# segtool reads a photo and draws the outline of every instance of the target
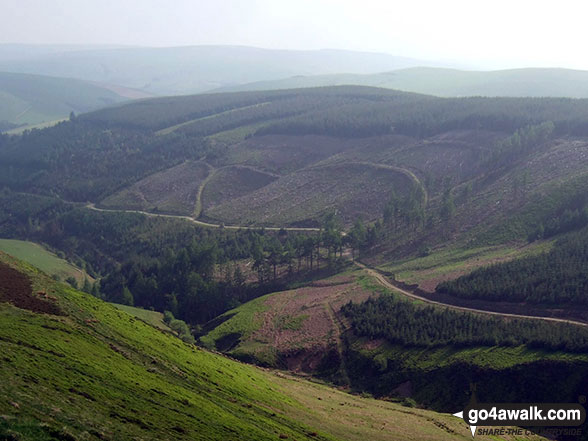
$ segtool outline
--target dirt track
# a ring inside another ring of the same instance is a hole
[[[517,318],[539,320],[543,320],[553,322],[566,323],[581,326],[588,326],[588,323],[558,318],[506,313],[458,306],[435,301],[421,296],[397,286],[391,282],[383,275],[376,270],[368,267],[356,261],[355,264],[373,276],[381,285],[400,293],[408,297],[431,304],[462,311],[513,318]]]
[[[188,216],[154,213],[147,212],[139,210],[107,209],[99,208],[95,206],[96,205],[91,203],[86,205],[86,208],[91,209],[96,211],[107,212],[135,213],[153,217],[158,217],[187,220],[199,226],[211,228],[222,228],[230,230],[259,230],[263,229],[267,231],[278,231],[283,230],[288,231],[311,232],[317,232],[321,230],[319,228],[303,227],[262,227],[258,226],[254,227],[248,226],[231,226],[216,224],[200,221]]]

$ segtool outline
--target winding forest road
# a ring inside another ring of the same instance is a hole
[[[320,231],[320,228],[306,227],[265,227],[257,226],[253,227],[249,226],[233,226],[210,223],[197,220],[192,217],[184,215],[178,215],[154,213],[138,210],[112,209],[97,208],[93,202],[84,206],[89,209],[101,212],[124,213],[131,213],[140,214],[151,217],[160,217],[165,218],[180,219],[188,221],[199,226],[211,228],[222,228],[230,230],[251,230],[258,231],[263,229],[267,231],[280,231],[315,232]]]
[[[382,273],[359,262],[355,261],[355,265],[361,268],[373,277],[383,286],[410,298],[432,304],[456,310],[468,312],[513,318],[529,319],[571,324],[581,326],[588,326],[588,323],[565,319],[550,317],[526,315],[506,313],[465,307],[439,302],[426,298],[397,286],[391,282]]]
[[[517,314],[459,306],[428,299],[394,284],[385,276],[377,270],[369,267],[357,261],[353,261],[355,265],[364,270],[378,281],[382,286],[398,292],[407,297],[427,303],[455,310],[511,318],[538,320],[560,323],[565,323],[580,326],[588,326],[588,323],[561,318],[529,315]],[[270,231],[319,232],[321,228],[303,227],[262,227],[240,226],[230,226],[200,221],[191,216],[154,213],[139,210],[109,209],[99,208],[91,203],[86,205],[86,208],[102,212],[116,212],[141,214],[152,217],[159,217],[185,220],[199,226],[211,228],[224,228],[230,230],[257,230],[264,229]],[[356,164],[391,170],[405,174],[422,188],[425,207],[428,202],[428,195],[425,187],[416,175],[409,170],[402,168],[384,164],[377,164],[366,162],[352,162]],[[211,172],[200,187],[195,212],[198,216],[201,211],[201,198],[202,192],[207,182],[218,170],[207,164],[211,168]]]
[[[569,324],[587,327],[588,323],[572,320],[560,318],[528,315],[516,314],[458,306],[436,301],[426,298],[402,288],[394,284],[380,272],[357,261],[353,261],[355,265],[364,270],[373,277],[383,286],[400,293],[407,297],[427,303],[455,310],[511,318],[542,320],[552,322]],[[159,217],[186,220],[200,226],[212,228],[223,228],[231,230],[259,230],[263,227],[233,226],[227,226],[200,221],[188,216],[153,213],[137,210],[102,209],[97,207],[93,204],[87,204],[86,208],[102,212],[117,212],[142,214],[146,216],[155,217]],[[278,231],[319,232],[320,228],[288,227],[265,227],[264,229],[270,231]]]

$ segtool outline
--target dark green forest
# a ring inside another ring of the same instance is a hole
[[[508,319],[493,317],[430,306],[417,305],[408,301],[399,299],[393,295],[382,295],[376,299],[372,298],[360,304],[348,303],[342,308],[342,312],[351,320],[353,332],[357,335],[372,339],[383,338],[391,343],[412,347],[432,347],[449,345],[459,347],[484,346],[513,346],[526,345],[530,348],[552,350],[562,350],[574,352],[585,352],[588,348],[588,330],[573,325],[548,323],[540,320]]]
[[[305,235],[282,232],[209,230],[178,220],[149,218],[136,214],[95,212],[82,207],[89,202],[98,202],[147,176],[189,160],[217,158],[224,153],[207,136],[245,125],[263,123],[251,137],[273,134],[307,135],[318,134],[352,139],[399,133],[417,138],[459,129],[488,130],[505,136],[487,151],[479,152],[478,167],[492,177],[558,136],[588,136],[588,100],[545,98],[441,98],[374,88],[343,86],[312,89],[188,96],[143,100],[70,118],[51,128],[27,131],[21,136],[0,135],[0,232],[3,236],[38,241],[49,246],[103,281],[100,293],[107,299],[160,310],[168,309],[181,318],[194,323],[205,321],[252,297],[284,285],[284,279],[333,265],[347,246],[353,258],[366,257],[383,242],[406,239],[403,252],[413,255],[428,244],[412,240],[432,228],[442,239],[450,236],[443,226],[454,218],[459,202],[478,188],[474,185],[468,192],[453,193],[450,180],[434,189],[423,175],[423,187],[416,185],[401,198],[392,192],[382,196],[387,201],[380,220],[367,224],[358,219],[345,237],[326,219],[322,233]],[[486,298],[526,299],[536,302],[586,304],[586,253],[563,243],[548,256],[518,261],[516,271],[492,268],[438,287],[458,295]],[[534,207],[545,206],[545,198],[529,201],[521,215],[510,217],[521,224],[530,241],[581,229],[588,221],[584,185],[571,192],[565,187],[540,217]],[[252,259],[249,280],[237,263],[243,259]],[[435,199],[426,206],[425,187]]]
[[[511,136],[480,160],[495,166],[504,164],[536,147],[552,135],[588,135],[588,100],[545,98],[440,98],[381,89],[346,86],[288,91],[214,94],[144,100],[79,116],[48,129],[27,131],[21,136],[0,136],[0,185],[19,191],[58,196],[69,201],[96,201],[151,174],[190,159],[198,159],[215,154],[214,147],[204,139],[209,135],[253,123],[266,122],[254,135],[275,134],[305,135],[318,134],[347,138],[371,137],[394,133],[420,137],[457,129],[492,130]],[[179,124],[185,124],[169,133],[158,135],[156,131]]]
[[[344,241],[334,216],[325,218],[321,232],[306,234],[282,231],[213,229],[200,227],[178,219],[150,217],[141,214],[100,212],[62,202],[58,199],[12,192],[6,189],[0,196],[0,236],[26,239],[46,244],[66,258],[84,269],[92,276],[102,280],[93,292],[106,300],[162,311],[169,310],[176,316],[194,324],[205,322],[236,306],[260,295],[285,288],[288,283],[311,277],[318,271],[336,271],[340,264],[340,254],[349,241]],[[252,268],[241,268],[238,263],[244,259],[251,260]]]
[[[558,240],[552,251],[538,256],[528,257],[479,269],[457,279],[440,283],[437,288],[438,292],[446,293],[460,297],[500,301],[525,302],[550,305],[588,305],[588,229],[584,229],[566,236]],[[583,211],[581,216],[577,216],[572,213],[566,216],[566,225],[581,221],[586,222],[586,211]]]

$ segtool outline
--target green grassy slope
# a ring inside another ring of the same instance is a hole
[[[536,97],[557,96],[577,98],[588,98],[588,72],[566,69],[544,68],[535,68],[489,71],[464,71],[452,69],[421,67],[415,67],[382,73],[362,75],[354,74],[342,74],[315,76],[300,76],[271,81],[263,81],[221,89],[224,91],[244,91],[285,89],[342,85],[356,85],[388,88],[448,97],[463,96],[523,96]]]
[[[144,321],[145,322],[157,328],[170,331],[171,333],[171,330],[163,320],[164,317],[162,313],[160,312],[124,305],[112,303],[112,305],[121,310]]]
[[[127,100],[119,94],[97,85],[74,79],[15,73],[0,72],[0,121],[6,121],[16,124],[35,124],[57,120],[68,116],[70,112],[81,113]]]
[[[9,303],[0,303],[0,349],[2,353],[0,392],[0,434],[5,437],[30,440],[79,439],[207,440],[344,439],[348,440],[467,439],[469,433],[463,422],[450,416],[417,409],[407,409],[391,403],[354,397],[330,388],[248,366],[185,344],[175,337],[161,332],[108,304],[52,281],[31,267],[1,254],[4,275],[6,263],[31,279],[33,293],[42,290],[55,299],[29,301],[28,305],[50,304],[59,306],[60,315],[52,315],[18,308]],[[14,297],[15,292],[4,285],[0,295]],[[38,295],[19,291],[19,299],[25,300]]]
[[[32,265],[40,269],[51,276],[57,276],[63,280],[73,276],[77,281],[80,286],[86,278],[90,281],[94,280],[82,270],[78,268],[47,250],[40,245],[32,242],[9,239],[0,239],[0,250]]]
[[[499,246],[491,246],[464,248],[456,247],[449,247],[435,250],[429,255],[397,261],[389,262],[379,267],[380,270],[393,274],[395,279],[410,284],[418,284],[420,288],[432,292],[440,281],[452,279],[478,268],[496,263],[538,254],[549,251],[553,245],[553,241],[542,241],[531,244],[517,244],[513,243]]]

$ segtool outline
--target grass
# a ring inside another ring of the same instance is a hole
[[[169,134],[179,129],[185,128],[194,123],[200,121],[214,118],[236,112],[269,104],[268,102],[264,103],[259,103],[251,105],[240,107],[217,113],[203,117],[194,119],[187,121],[156,131],[155,134],[161,136]]]
[[[495,346],[491,347],[475,347],[465,348],[449,347],[427,348],[409,348],[402,346],[385,343],[373,349],[366,349],[361,347],[367,342],[363,339],[359,339],[354,342],[355,349],[359,350],[373,358],[381,354],[390,360],[401,360],[405,368],[424,371],[446,367],[456,364],[464,363],[481,367],[499,370],[540,360],[545,361],[553,360],[558,362],[567,361],[588,361],[586,354],[536,350],[524,346],[506,347]]]
[[[15,257],[33,265],[49,275],[56,276],[63,280],[73,276],[81,287],[86,278],[90,281],[94,280],[82,270],[76,267],[47,250],[40,245],[32,242],[9,239],[0,239],[0,250]]]
[[[260,316],[267,308],[265,302],[271,294],[269,294],[250,301],[240,306],[221,315],[220,318],[227,317],[231,318],[224,321],[210,332],[200,338],[201,343],[206,347],[213,349],[216,341],[225,336],[230,334],[237,333],[241,335],[241,339],[245,340],[261,326],[261,320]]]
[[[423,284],[425,288],[435,288],[437,281],[452,279],[469,272],[479,267],[489,265],[496,262],[506,261],[547,252],[552,248],[554,241],[540,241],[529,244],[516,244],[496,246],[487,246],[472,248],[456,248],[450,247],[437,250],[427,256],[379,265],[379,269],[393,274],[397,280],[412,284]]]
[[[127,313],[140,319],[146,323],[157,328],[168,331],[172,331],[163,320],[164,317],[162,313],[155,311],[147,310],[140,308],[124,305],[114,303],[110,303],[115,307]]]
[[[12,129],[3,132],[9,135],[18,135],[22,134],[25,130],[42,129],[54,126],[61,122],[67,121],[69,118],[60,118],[62,119],[57,119],[50,121],[34,124],[30,124]]]
[[[0,367],[0,435],[8,439],[41,440],[60,439],[99,440],[139,439],[144,440],[274,440],[278,439],[317,440],[437,440],[468,439],[469,433],[463,421],[449,415],[418,409],[408,409],[396,404],[350,395],[326,386],[243,364],[185,343],[167,333],[163,333],[109,304],[53,281],[30,266],[2,254],[0,259],[28,275],[35,289],[43,288],[57,297],[63,316],[39,314],[4,303],[0,305],[0,349],[2,356]]]

